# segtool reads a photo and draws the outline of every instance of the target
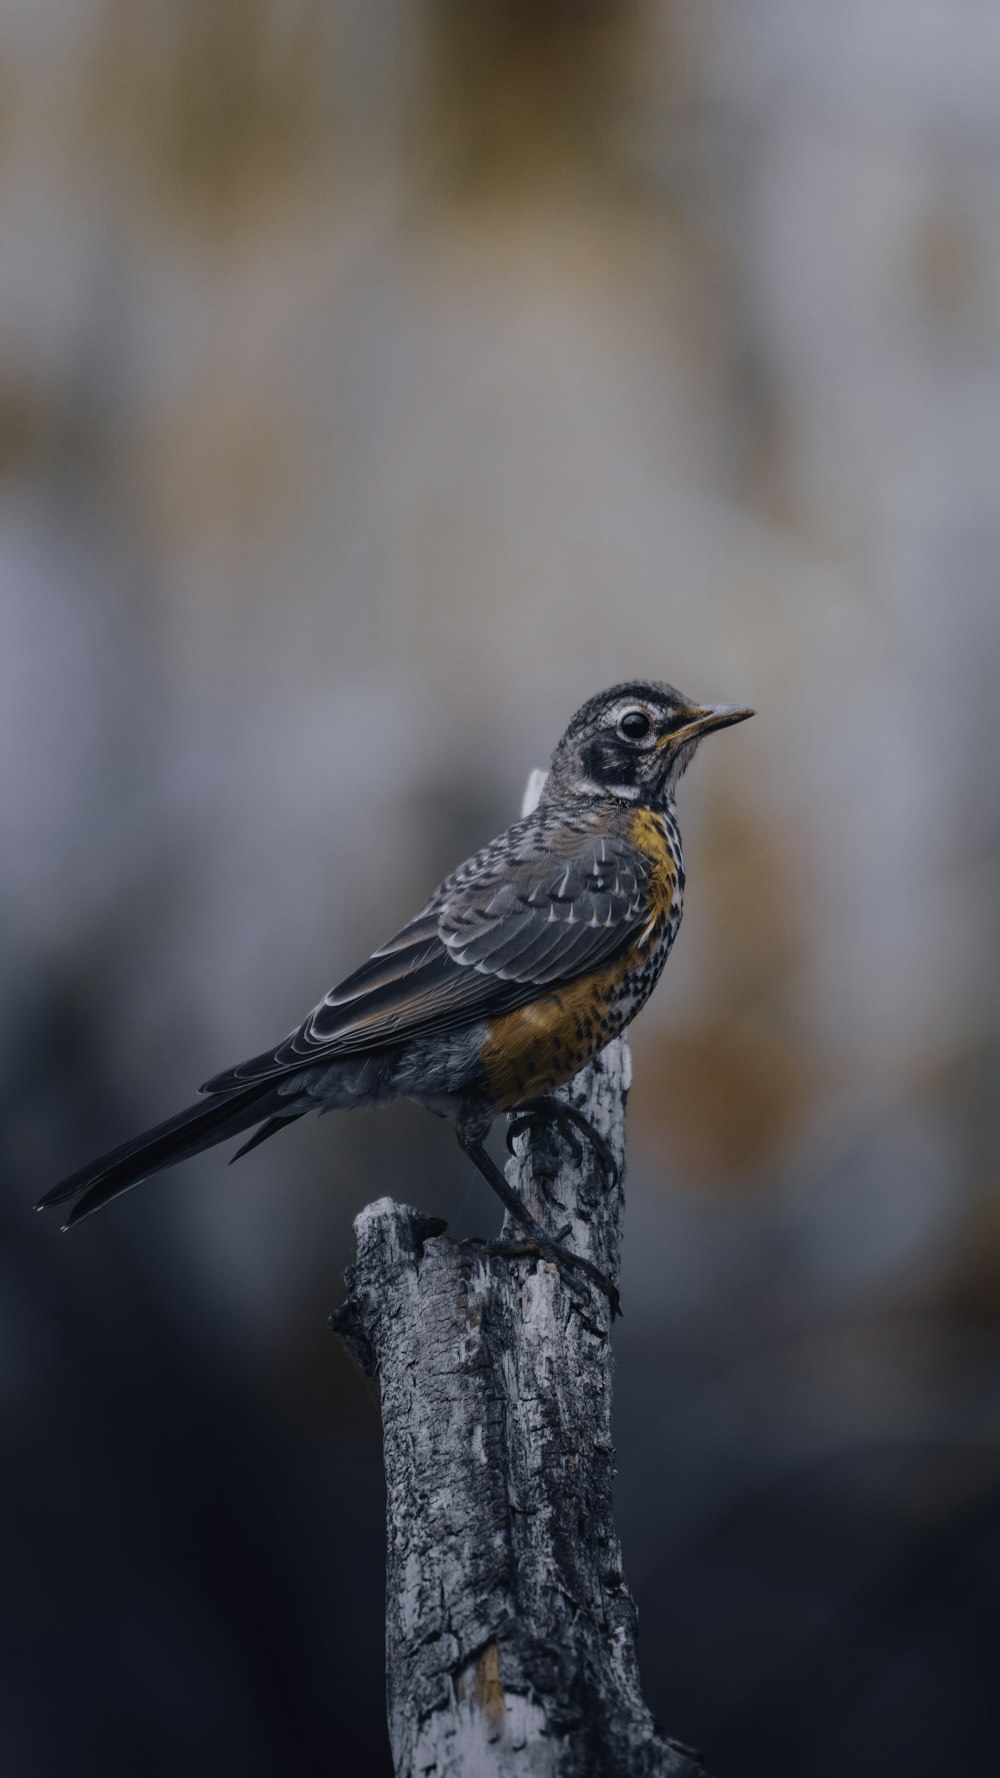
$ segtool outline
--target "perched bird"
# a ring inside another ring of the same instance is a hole
[[[640,1011],[660,975],[681,920],[685,873],[674,801],[676,786],[703,736],[754,714],[740,705],[696,705],[668,684],[636,680],[602,692],[578,709],[555,750],[538,806],[449,875],[414,919],[320,1001],[304,1022],[276,1045],[206,1082],[202,1100],[67,1177],[41,1200],[40,1209],[76,1198],[65,1228],[84,1219],[148,1176],[258,1125],[241,1155],[307,1112],[377,1105],[406,1097],[454,1120],[458,1141],[542,1256],[588,1273],[614,1296],[598,1270],[536,1224],[483,1145],[495,1115],[513,1112],[512,1134],[540,1117],[580,1126],[604,1167],[612,1165],[604,1144],[579,1113],[546,1096],[591,1060]]]

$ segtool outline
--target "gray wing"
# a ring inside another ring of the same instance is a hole
[[[540,821],[530,817],[493,842],[450,877],[417,917],[327,995],[296,1030],[275,1047],[208,1081],[202,1091],[217,1092],[290,1072],[327,1059],[383,1048],[430,1031],[446,1031],[509,1011],[546,990],[592,972],[643,935],[651,920],[650,863],[626,835],[587,828],[548,834]]]

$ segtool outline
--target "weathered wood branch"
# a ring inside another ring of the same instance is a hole
[[[583,1276],[567,1284],[552,1265],[531,1259],[487,1258],[479,1247],[447,1239],[441,1223],[383,1197],[356,1219],[357,1263],[348,1273],[350,1297],[331,1322],[367,1372],[380,1381],[388,1500],[387,1661],[389,1728],[397,1778],[685,1778],[702,1770],[694,1757],[662,1735],[641,1698],[635,1647],[636,1610],[623,1578],[621,1550],[612,1519],[612,1362],[609,1303]],[[573,1224],[566,1241],[617,1281],[622,1237],[622,1186],[608,1187],[588,1150],[580,1161],[555,1130],[545,1127],[521,1139],[509,1174],[538,1220],[551,1227]],[[620,1038],[561,1093],[596,1125],[622,1166],[629,1054]]]

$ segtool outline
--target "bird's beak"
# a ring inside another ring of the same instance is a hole
[[[731,726],[746,720],[756,714],[751,708],[734,704],[720,704],[711,706],[690,706],[688,720],[682,728],[672,731],[665,739],[673,745],[702,736],[711,731]]]

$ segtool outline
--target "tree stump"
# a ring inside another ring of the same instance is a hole
[[[349,1299],[330,1322],[381,1390],[387,1494],[387,1675],[389,1734],[398,1778],[695,1778],[701,1762],[662,1733],[642,1700],[635,1649],[636,1609],[623,1578],[621,1550],[612,1519],[613,1478],[611,1309],[601,1290],[579,1273],[567,1282],[552,1265],[530,1258],[488,1258],[478,1246],[448,1239],[442,1223],[383,1197],[356,1218],[357,1262],[348,1272]],[[508,1175],[544,1227],[572,1226],[566,1242],[618,1281],[624,1200],[621,1184],[609,1188],[586,1143],[575,1156],[555,1128],[544,1126],[520,1138]],[[625,1103],[631,1070],[626,1040],[620,1037],[560,1092],[602,1133],[623,1172]],[[504,1236],[517,1241],[518,1228],[505,1221]]]

